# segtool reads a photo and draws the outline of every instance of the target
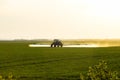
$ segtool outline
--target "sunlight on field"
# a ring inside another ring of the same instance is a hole
[[[92,44],[83,44],[81,45],[66,45],[62,47],[100,47],[98,45]]]
[[[65,45],[62,47],[101,47],[99,45],[91,44],[83,44],[79,45]],[[46,45],[34,44],[29,44],[29,47],[50,47],[50,45]]]
[[[29,47],[50,47],[50,45],[46,45],[34,44],[29,44]]]
[[[79,45],[63,45],[63,47],[74,47],[72,48],[77,47],[112,47],[117,46],[119,45],[115,45],[103,44],[81,44]],[[32,47],[50,47],[50,45],[46,45],[36,44],[30,44],[27,46]]]

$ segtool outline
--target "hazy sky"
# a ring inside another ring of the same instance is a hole
[[[40,38],[51,39],[57,38],[64,39],[69,39],[74,38],[72,39],[91,38],[98,38],[103,39],[116,38],[120,38],[120,0],[0,0],[0,39],[42,39]]]

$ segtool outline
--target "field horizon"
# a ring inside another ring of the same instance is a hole
[[[120,46],[120,39],[60,39],[64,46],[65,45],[76,45],[89,44],[94,44],[102,47],[103,45],[103,47],[106,46],[107,47],[112,46],[110,47],[115,46]],[[49,45],[53,42],[53,39],[30,39],[32,40],[24,39],[16,39],[12,40],[0,40],[0,42],[14,42],[12,43],[16,42],[20,43],[19,42],[23,43],[22,42],[26,43],[35,44]]]

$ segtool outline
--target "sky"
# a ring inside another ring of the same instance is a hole
[[[120,4],[120,0],[0,0],[0,39],[120,39]]]

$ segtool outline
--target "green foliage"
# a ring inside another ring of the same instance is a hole
[[[14,78],[12,73],[8,73],[10,74],[6,77],[2,77],[4,76],[0,75],[0,80],[17,80],[15,79]]]
[[[112,72],[108,67],[106,62],[104,61],[100,61],[99,64],[92,67],[89,67],[89,69],[87,75],[85,76],[81,74],[80,75],[80,79],[83,80],[120,80],[117,75],[117,72],[115,71]]]

